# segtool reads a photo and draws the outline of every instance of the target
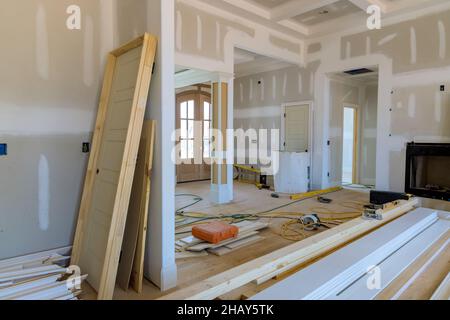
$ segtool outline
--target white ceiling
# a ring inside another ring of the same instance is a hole
[[[320,7],[315,10],[309,11],[294,17],[292,19],[301,24],[308,26],[317,25],[315,24],[323,23],[352,14],[361,12],[361,8],[358,7],[349,1],[347,0],[341,0],[334,3]]]
[[[438,5],[450,1],[448,0],[216,0],[214,1],[202,0],[221,8],[247,18],[251,17],[260,22],[264,20],[267,26],[281,30],[285,30],[286,34],[297,36],[302,39],[309,38],[327,33],[333,33],[345,29],[354,27],[359,24],[363,23],[368,16],[367,9],[371,5],[378,5],[381,9],[383,13],[383,17],[392,17],[413,10],[418,10],[430,6]]]

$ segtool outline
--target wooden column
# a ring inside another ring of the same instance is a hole
[[[212,150],[212,158],[214,161],[212,165],[212,184],[211,186],[212,200],[218,203],[226,203],[232,201],[232,195],[229,190],[232,183],[229,178],[229,170],[232,170],[232,166],[226,163],[227,151],[232,144],[227,136],[227,131],[230,127],[229,110],[228,85],[228,81],[214,81],[212,84],[212,128],[221,133],[222,143],[215,143]]]

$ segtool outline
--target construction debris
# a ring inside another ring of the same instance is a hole
[[[87,277],[87,275],[82,276],[78,268],[66,267],[70,257],[66,255],[70,250],[70,248],[61,248],[63,249],[44,252],[16,258],[0,261],[0,300],[78,300],[78,297],[81,293],[81,284]]]
[[[258,235],[260,230],[267,228],[269,224],[268,223],[244,221],[233,225],[239,229],[238,237],[223,240],[215,244],[199,239],[194,236],[190,236],[176,241],[177,259],[200,257],[205,256],[205,253],[209,253],[220,256],[242,248],[264,239],[264,238]],[[195,254],[186,254],[186,252],[197,253]]]

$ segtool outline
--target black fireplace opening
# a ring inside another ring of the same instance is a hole
[[[413,143],[407,144],[406,162],[406,192],[420,197],[450,201],[450,144]]]

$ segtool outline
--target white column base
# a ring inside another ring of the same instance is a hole
[[[160,288],[162,292],[167,291],[176,287],[177,285],[177,265],[172,265],[159,270],[150,270],[148,274],[145,275],[146,278]],[[151,268],[151,266],[148,267]]]
[[[210,200],[214,203],[219,204],[223,204],[230,203],[233,199],[232,188],[230,193],[230,186],[228,185],[223,185],[211,184]]]

